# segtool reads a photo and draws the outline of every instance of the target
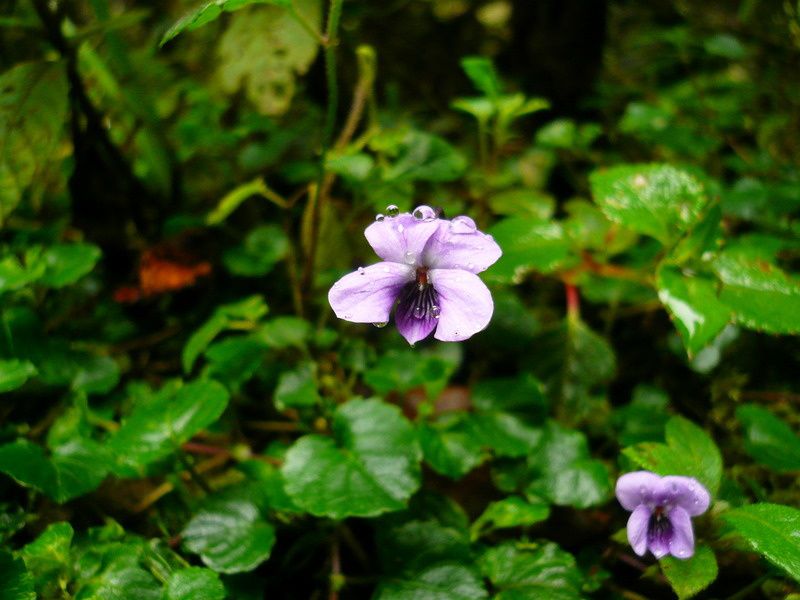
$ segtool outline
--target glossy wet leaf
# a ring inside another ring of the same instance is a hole
[[[481,515],[476,519],[471,528],[471,538],[476,539],[487,532],[497,529],[500,529],[529,526],[547,519],[551,511],[547,504],[540,502],[532,502],[517,496],[509,496],[509,497],[490,503]]]
[[[286,490],[296,504],[311,514],[339,519],[349,516],[372,516],[388,511],[401,509],[420,484],[419,462],[421,455],[415,432],[397,408],[374,399],[368,400],[354,399],[339,407],[335,413],[332,425],[333,437],[314,434],[300,438],[287,452],[282,470],[286,483]]]
[[[694,355],[707,345],[716,337],[729,321],[731,317],[731,311],[718,297],[717,284],[711,279],[700,276],[686,276],[677,268],[666,266],[659,269],[657,276],[659,298],[667,309],[679,332],[689,354]]]
[[[762,555],[768,560],[785,571],[796,580],[800,582],[800,538],[797,534],[800,530],[800,510],[787,506],[769,503],[760,503],[733,509],[723,514],[723,518],[747,543],[755,551]]]
[[[288,408],[309,407],[316,405],[321,399],[317,388],[316,365],[312,363],[304,363],[292,370],[284,371],[279,378],[274,397],[276,406],[280,411]]]
[[[533,271],[547,273],[551,272],[565,263],[569,256],[570,243],[561,226],[554,222],[539,222],[521,217],[511,217],[502,220],[488,231],[503,250],[503,255],[499,260],[487,273],[487,277],[504,282],[520,283],[527,274]]]
[[[211,500],[207,505],[196,512],[183,531],[182,536],[185,546],[189,551],[199,554],[204,563],[210,568],[219,573],[238,573],[251,571],[268,558],[275,542],[275,528],[265,520],[258,505],[245,494],[232,494],[229,496]]]
[[[666,244],[675,239],[690,228],[698,221],[707,201],[703,186],[696,178],[684,171],[668,165],[652,164],[644,165],[623,165],[592,173],[590,180],[594,199],[609,218],[637,232],[649,235]]]
[[[717,560],[712,549],[705,545],[701,545],[695,548],[695,553],[691,558],[684,560],[668,556],[661,559],[660,564],[662,571],[680,600],[688,599],[696,595],[709,586],[717,578],[718,570]]]
[[[178,571],[174,572],[166,583],[165,594],[165,600],[223,600],[226,596],[226,590],[219,577],[214,571],[197,567],[189,567]]]
[[[35,588],[41,595],[48,597],[55,594],[59,588],[59,579],[64,578],[71,566],[70,548],[74,533],[72,526],[68,522],[53,523],[33,541],[25,546],[21,553],[28,571],[33,575]]]
[[[31,575],[27,571],[22,558],[15,557],[5,549],[0,549],[0,597],[10,600],[35,600],[36,596]]]
[[[289,246],[289,241],[282,229],[275,225],[263,225],[249,232],[241,246],[229,249],[223,256],[223,261],[230,272],[236,275],[248,277],[259,277],[267,274],[286,256]]]
[[[465,565],[440,563],[422,569],[406,579],[391,579],[381,582],[375,594],[375,598],[381,600],[419,600],[423,598],[431,600],[482,600],[488,598],[488,594],[477,574]]]
[[[581,590],[582,578],[573,556],[552,543],[526,545],[513,542],[506,542],[499,546],[488,549],[480,559],[481,571],[490,579],[496,591],[495,600],[537,600],[544,597],[553,600],[579,600],[582,596]]]
[[[41,258],[45,266],[44,272],[39,280],[41,284],[56,288],[60,288],[73,283],[91,271],[99,260],[101,256],[101,251],[97,246],[83,243],[59,244],[51,246],[45,249]]]
[[[0,393],[8,392],[23,386],[28,379],[37,373],[36,369],[33,364],[28,361],[16,360],[0,360]]]
[[[665,434],[666,444],[646,442],[624,449],[623,453],[643,468],[662,475],[681,475],[695,477],[708,489],[713,498],[719,487],[722,474],[722,459],[719,449],[714,441],[701,427],[682,417],[676,416],[667,422]]]

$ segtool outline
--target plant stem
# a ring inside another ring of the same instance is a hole
[[[338,88],[336,62],[336,51],[339,41],[337,36],[343,0],[331,0],[328,14],[325,34],[324,53],[327,91],[327,105],[323,132],[319,170],[314,192],[310,199],[312,212],[309,239],[302,288],[307,291],[311,289],[313,282],[316,256],[322,211],[322,205],[325,199],[322,194],[325,175],[325,162],[327,152],[332,142],[338,108]]]

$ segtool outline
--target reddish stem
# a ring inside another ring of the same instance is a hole
[[[578,318],[580,314],[580,300],[578,287],[570,283],[565,283],[567,313],[569,318],[574,319]]]

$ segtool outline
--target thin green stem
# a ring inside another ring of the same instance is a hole
[[[314,192],[310,199],[311,205],[311,227],[302,288],[309,291],[313,285],[315,263],[323,204],[325,199],[322,193],[324,185],[326,155],[332,142],[338,108],[337,58],[336,52],[338,44],[338,28],[341,15],[343,0],[331,0],[328,14],[325,35],[324,54],[327,90],[327,103],[323,133],[319,170]]]

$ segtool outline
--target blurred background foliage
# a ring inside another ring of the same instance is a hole
[[[365,0],[8,0],[0,6],[0,532],[0,595],[4,598],[329,598],[465,600],[475,598],[800,598],[800,427],[798,375],[800,319],[800,7],[794,0],[687,1]],[[447,215],[470,214],[505,250],[502,259],[484,274],[496,301],[490,328],[458,346],[427,340],[411,349],[394,330],[336,322],[327,304],[327,288],[343,273],[374,261],[362,231],[388,204],[441,206]],[[698,477],[716,500],[709,514],[695,520],[698,551],[690,561],[639,559],[625,543],[625,513],[612,498],[616,475],[636,468]]]

